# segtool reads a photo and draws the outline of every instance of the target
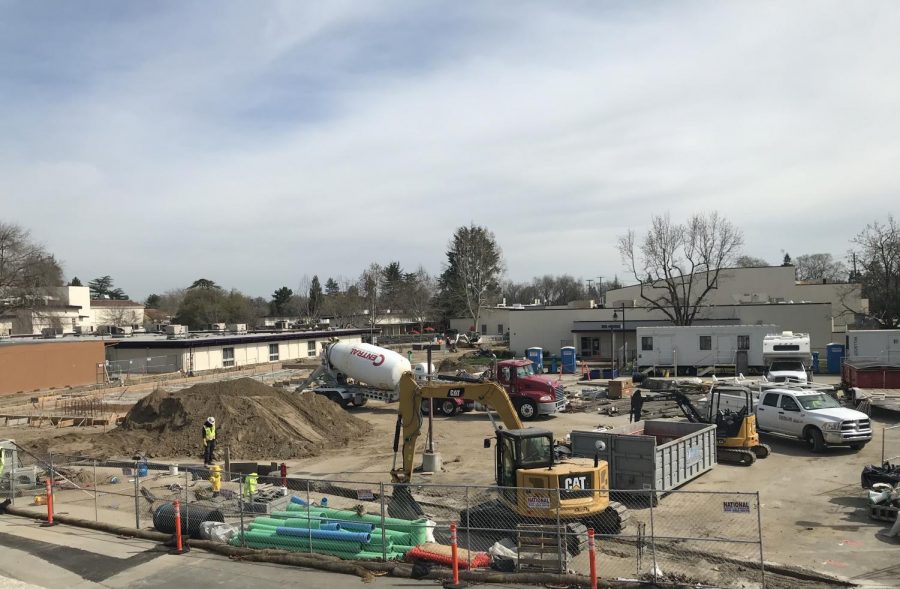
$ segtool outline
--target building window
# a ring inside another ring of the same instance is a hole
[[[315,357],[316,355],[316,342],[314,341],[308,341],[307,344],[307,356],[310,357]]]
[[[279,360],[279,344],[269,344],[269,360],[270,362]]]
[[[481,327],[481,335],[487,335],[487,324],[482,324]]]
[[[699,336],[699,350],[711,350],[711,336]]]
[[[750,350],[750,335],[737,335],[737,350]]]
[[[503,328],[503,324],[498,324],[497,329],[497,334],[499,335],[503,335],[504,333]]]
[[[223,367],[235,367],[234,347],[230,347],[228,348],[223,348]]]
[[[641,339],[641,351],[653,351],[653,337],[643,336]]]

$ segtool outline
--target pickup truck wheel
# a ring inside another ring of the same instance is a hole
[[[866,443],[867,442],[855,442],[857,443],[852,443],[850,444],[850,448],[855,451],[859,451],[863,449],[865,447]]]
[[[525,421],[534,419],[537,415],[537,405],[532,401],[527,399],[518,404],[517,411],[520,418]]]
[[[440,403],[439,409],[440,413],[448,417],[452,417],[458,414],[460,409],[458,404],[451,400],[445,400]]]
[[[807,428],[806,437],[807,443],[811,451],[815,453],[822,453],[826,448],[824,438],[820,430],[814,427]]]

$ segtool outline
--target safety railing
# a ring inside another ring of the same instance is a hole
[[[724,587],[765,586],[759,497],[757,493],[671,491],[663,497],[650,490],[594,490],[581,488],[575,479],[561,489],[522,488],[468,485],[396,485],[377,482],[307,479],[282,476],[279,466],[234,465],[229,473],[217,467],[159,464],[142,460],[103,460],[85,456],[36,455],[21,448],[15,455],[6,449],[6,469],[16,462],[16,474],[0,491],[16,505],[43,515],[48,510],[47,481],[52,489],[53,513],[123,527],[151,528],[174,535],[178,513],[185,544],[200,537],[247,548],[326,554],[354,560],[420,560],[448,566],[453,562],[452,539],[455,535],[459,568],[591,576],[588,529],[593,530],[598,577],[696,583]]]
[[[881,438],[881,464],[888,463],[895,463],[900,462],[900,424],[888,427],[882,427]]]

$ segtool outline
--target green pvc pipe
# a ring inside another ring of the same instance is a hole
[[[254,519],[253,523],[269,527],[299,527],[314,529],[320,529],[321,520],[316,520],[300,518],[283,519],[268,517],[258,517]]]
[[[298,537],[280,536],[276,534],[271,534],[266,530],[253,530],[244,533],[244,538],[248,541],[272,543],[271,544],[294,549],[321,549],[348,552],[358,552],[362,550],[362,544],[359,542],[350,542],[337,540],[313,539]]]
[[[393,551],[399,553],[404,554],[404,555],[414,548],[416,547],[411,545],[407,545],[393,544]]]
[[[375,524],[380,527],[383,522],[385,528],[413,534],[421,533],[424,543],[425,531],[427,527],[427,519],[410,520],[386,517],[382,519],[379,515],[367,514],[360,515],[353,511],[341,510],[317,507],[319,508],[310,508],[328,519],[337,520],[345,519],[348,521],[363,521]],[[297,505],[298,509],[304,507]],[[290,511],[290,504],[288,508]]]

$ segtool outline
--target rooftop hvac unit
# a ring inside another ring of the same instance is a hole
[[[214,331],[225,331],[226,329],[226,324],[224,323],[213,323],[209,324],[209,330]]]
[[[247,324],[238,323],[236,324],[228,324],[228,331],[235,334],[247,334]]]
[[[63,337],[63,329],[60,327],[51,327],[47,328],[42,328],[41,333],[42,338],[52,339],[53,338],[59,338]]]
[[[186,337],[188,333],[188,329],[187,326],[178,324],[171,324],[165,326],[165,332],[168,338],[171,339],[182,337]]]

